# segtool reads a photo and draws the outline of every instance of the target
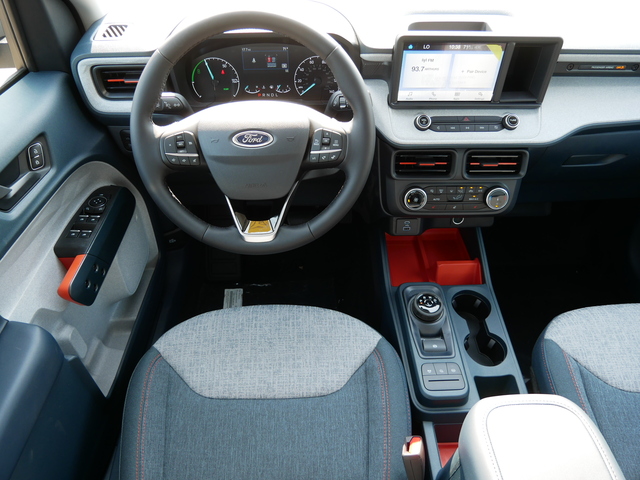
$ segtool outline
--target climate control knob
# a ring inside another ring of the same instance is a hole
[[[405,207],[411,210],[418,210],[422,208],[426,205],[427,201],[427,194],[423,189],[419,188],[413,188],[408,190],[404,197],[404,203]]]
[[[497,187],[490,190],[487,195],[485,200],[488,207],[494,211],[498,211],[503,209],[507,206],[510,197],[509,193],[506,189],[501,187]]]

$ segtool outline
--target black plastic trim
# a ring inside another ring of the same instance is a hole
[[[63,364],[63,354],[53,337],[39,326],[15,322],[8,322],[0,318],[4,325],[0,333],[0,447],[2,451],[0,458],[0,478],[9,478],[12,473],[53,386]]]

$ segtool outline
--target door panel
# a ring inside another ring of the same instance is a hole
[[[0,178],[14,182],[25,170],[16,177],[14,160],[28,154],[27,149],[36,139],[41,142],[47,170],[9,211],[0,211],[0,314],[11,324],[29,324],[34,328],[42,328],[55,340],[64,356],[64,362],[49,393],[40,414],[27,435],[19,461],[14,465],[2,465],[14,473],[8,478],[70,478],[95,476],[94,454],[101,455],[98,445],[104,440],[107,415],[105,408],[113,394],[120,369],[129,359],[134,332],[150,332],[151,326],[140,327],[137,322],[154,291],[150,288],[160,257],[151,217],[143,196],[138,189],[135,171],[115,148],[106,130],[86,114],[69,76],[59,72],[29,73],[0,96]],[[126,187],[135,196],[135,210],[120,245],[93,304],[89,306],[80,305],[61,298],[57,289],[68,271],[54,253],[54,246],[92,191],[111,185]],[[13,385],[21,383],[26,392],[30,383],[38,383],[38,375],[23,375],[16,366],[15,372],[3,372]],[[2,427],[10,417],[21,413],[3,409],[4,385],[0,383],[0,451],[7,436],[2,436]]]

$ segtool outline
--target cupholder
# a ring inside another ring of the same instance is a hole
[[[487,328],[486,321],[491,311],[489,302],[477,294],[469,292],[464,292],[453,298],[452,305],[458,315],[466,320],[470,334],[465,338],[464,345],[468,354],[473,360],[482,365],[487,366],[494,366],[499,364],[506,358],[506,351],[500,338],[490,333]]]

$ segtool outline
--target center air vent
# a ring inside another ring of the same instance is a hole
[[[94,78],[98,90],[103,96],[108,98],[131,99],[133,95],[144,66],[128,66],[116,67],[94,67]]]
[[[453,152],[441,151],[432,151],[430,152],[410,152],[397,153],[394,160],[394,171],[396,175],[403,176],[435,177],[450,175],[453,161]]]
[[[93,40],[113,40],[121,38],[126,32],[129,26],[125,24],[112,24],[104,26],[95,36]]]
[[[472,151],[467,154],[465,164],[465,173],[469,176],[517,176],[524,172],[524,164],[528,154],[524,151]]]

